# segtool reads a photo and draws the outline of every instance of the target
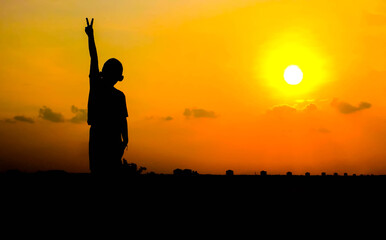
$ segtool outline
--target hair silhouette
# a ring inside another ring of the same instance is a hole
[[[122,166],[121,160],[125,149],[128,143],[127,112],[126,101],[124,93],[116,89],[114,86],[117,82],[123,80],[123,67],[120,61],[114,58],[107,60],[103,66],[102,72],[99,71],[97,51],[94,38],[93,25],[94,18],[89,24],[88,18],[86,18],[87,25],[85,31],[88,37],[89,51],[91,60],[90,65],[90,72],[89,76],[90,84],[90,88],[88,100],[88,117],[87,121],[90,126],[89,151],[90,171],[94,174],[114,174],[121,172]]]
[[[115,75],[119,77],[123,72],[123,67],[120,61],[114,58],[110,58],[110,59],[106,61],[102,69],[102,72],[104,76],[109,76],[114,77]]]

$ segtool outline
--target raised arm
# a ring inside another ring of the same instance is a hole
[[[98,59],[96,47],[94,38],[93,27],[93,23],[94,19],[92,17],[91,24],[89,24],[88,18],[86,18],[87,26],[85,27],[85,31],[88,36],[88,41],[90,57],[91,57],[90,70],[90,79],[96,77],[99,73]]]

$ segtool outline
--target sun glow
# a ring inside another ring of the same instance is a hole
[[[319,86],[326,82],[327,78],[327,72],[325,68],[325,59],[317,45],[307,38],[308,35],[304,33],[302,34],[298,32],[297,34],[284,34],[264,46],[264,54],[260,61],[260,62],[257,74],[264,85],[272,89],[272,94],[284,97],[297,97],[311,93],[313,91],[317,91]],[[285,70],[284,75],[284,80],[283,77],[283,70]]]

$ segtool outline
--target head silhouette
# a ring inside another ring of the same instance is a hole
[[[122,81],[124,77],[123,78],[122,72],[123,74],[123,67],[120,61],[114,58],[111,58],[105,62],[102,69],[102,75],[104,80],[106,84],[113,86],[119,81]]]

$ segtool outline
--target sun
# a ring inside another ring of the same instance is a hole
[[[305,30],[303,31],[296,29],[296,31],[291,31],[279,33],[275,35],[262,46],[261,51],[257,54],[255,67],[257,88],[267,87],[267,93],[278,98],[301,98],[313,93],[318,92],[319,88],[331,80],[329,65],[329,59],[321,49],[320,44],[317,40],[312,38],[312,34]]]
[[[300,68],[296,65],[291,65],[287,67],[284,72],[284,78],[287,83],[291,85],[295,85],[299,84],[302,81],[303,77],[303,73]]]

